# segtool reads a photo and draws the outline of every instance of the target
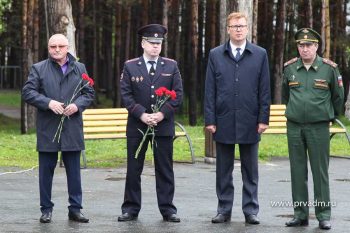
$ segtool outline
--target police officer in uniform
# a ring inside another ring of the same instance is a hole
[[[314,203],[315,207],[316,217],[319,222],[319,228],[324,229],[331,229],[330,216],[331,218],[331,209],[328,170],[329,165],[330,145],[329,123],[332,121],[341,113],[343,104],[344,94],[341,75],[335,63],[327,59],[319,57],[316,52],[321,41],[320,35],[312,29],[308,28],[302,28],[296,32],[295,37],[300,58],[294,58],[286,63],[283,76],[282,102],[287,105],[286,111],[288,146],[290,163],[292,187],[292,196],[294,207],[294,218],[286,223],[286,226],[303,226],[308,225],[309,209],[310,203]],[[314,188],[314,202],[309,202],[308,191],[308,177],[307,158],[309,158],[313,178]]]
[[[145,155],[148,145],[152,140],[151,135],[147,138],[137,158],[135,158],[135,153],[141,142],[143,136],[140,131],[145,132],[149,126],[153,126],[155,130],[155,142],[153,146],[156,182],[156,187],[158,206],[164,221],[175,222],[180,222],[180,218],[177,215],[177,209],[173,203],[174,191],[173,154],[173,137],[175,133],[174,118],[175,111],[182,102],[182,82],[179,70],[177,64],[174,60],[159,56],[163,40],[167,30],[164,26],[157,24],[151,24],[143,27],[138,30],[138,34],[142,37],[141,45],[143,49],[143,56],[125,62],[123,72],[121,78],[121,94],[123,102],[128,110],[127,133],[127,172],[126,177],[124,201],[122,205],[122,215],[118,217],[118,221],[131,221],[137,219],[141,206],[141,175],[144,163]],[[174,90],[177,96],[175,100],[168,100],[157,113],[153,113],[152,108],[156,102],[156,98],[155,91],[160,87],[165,87],[169,90]]]

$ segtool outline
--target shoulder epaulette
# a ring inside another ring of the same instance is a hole
[[[333,67],[334,68],[336,68],[338,65],[334,62],[326,58],[324,58],[322,59],[323,63],[325,63]]]
[[[175,62],[175,60],[169,58],[163,57],[162,58],[163,60],[172,61],[170,62]]]
[[[298,59],[296,56],[295,58],[293,58],[288,61],[284,63],[284,67],[285,67],[296,62]]]
[[[133,61],[137,61],[139,58],[135,58],[133,59],[128,60],[124,63],[128,63]]]

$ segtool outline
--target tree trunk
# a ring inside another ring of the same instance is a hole
[[[227,26],[229,25],[226,25],[227,11],[227,0],[220,0],[219,22],[220,38],[220,44],[226,43],[224,42],[228,39]]]
[[[307,24],[306,26],[310,28],[313,28],[313,9],[312,2],[314,1],[310,0],[307,0],[307,7],[306,12],[307,20]]]
[[[321,53],[323,54],[323,57],[328,58],[330,57],[330,30],[329,11],[329,0],[322,0],[322,41],[323,41],[322,45],[322,49]]]
[[[253,0],[253,9],[252,26],[252,40],[251,42],[256,44],[258,40],[258,36],[257,32],[258,32],[257,28],[258,24],[258,0]]]
[[[284,43],[285,39],[284,35],[284,26],[286,18],[286,0],[278,0],[277,11],[277,16],[276,23],[277,23],[275,32],[274,55],[275,59],[273,72],[274,78],[274,104],[280,104],[281,102],[281,96],[282,78],[284,54]]]
[[[79,0],[79,13],[78,18],[79,23],[78,40],[78,52],[80,60],[82,60],[84,63],[86,59],[85,50],[85,20],[84,18],[85,0]]]
[[[64,34],[68,38],[69,44],[69,52],[75,57],[76,57],[75,34],[76,27],[75,29],[72,13],[72,6],[70,0],[59,0],[61,1],[53,0],[47,0],[47,4],[49,32],[50,36],[57,33]]]
[[[244,1],[238,1],[238,8],[239,12],[245,13],[248,19],[248,22],[247,22],[249,29],[247,37],[248,41],[252,41],[252,37],[253,23],[253,0],[248,0]]]
[[[22,84],[24,84],[27,79],[28,71],[28,61],[27,52],[28,44],[27,40],[28,28],[27,26],[28,22],[28,10],[27,12],[28,4],[28,0],[23,0],[22,19],[23,26],[22,27],[22,45],[23,49],[22,62],[23,71],[22,72]],[[21,99],[21,133],[24,134],[28,132],[28,123],[27,119],[28,119],[27,111],[27,107],[28,105],[24,102],[22,98]]]
[[[189,97],[189,124],[192,126],[196,125],[197,121],[197,84],[197,72],[198,66],[194,65],[191,70],[190,82]],[[190,23],[191,27],[191,41],[192,55],[192,59],[191,64],[196,64],[198,56],[198,0],[192,0],[191,3],[191,19]]]
[[[169,8],[171,5],[171,0],[166,0],[164,1],[163,10],[163,17],[162,21],[163,27],[164,25],[167,29],[168,27],[168,20]],[[168,57],[168,40],[164,40],[163,45],[163,50],[162,50],[165,57]]]
[[[96,4],[96,0],[93,0],[92,5],[93,3],[93,24],[94,22],[93,29],[93,71],[93,75],[95,83],[94,88],[96,89],[94,90],[99,90],[99,85],[100,87],[99,80],[99,73],[98,64],[99,52],[98,54],[99,48],[99,38],[97,18],[97,6],[95,6],[100,4]],[[98,92],[95,93],[97,94],[95,98],[96,103],[99,103]]]
[[[115,88],[113,103],[113,107],[119,107],[121,106],[120,85],[119,78],[121,74],[121,67],[120,69],[121,63],[121,56],[120,58],[121,52],[121,27],[122,22],[121,18],[122,12],[122,7],[118,0],[115,2],[116,6],[115,5],[116,9],[115,30],[115,46],[114,50],[115,54],[115,62],[114,67],[115,71],[114,80],[115,84],[113,85]]]

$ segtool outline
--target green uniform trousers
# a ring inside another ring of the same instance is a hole
[[[316,216],[319,221],[325,220],[329,220],[331,215],[331,210],[328,172],[329,164],[330,144],[329,123],[327,122],[303,124],[287,121],[287,127],[288,147],[289,153],[292,188],[292,194],[294,209],[294,217],[301,219],[308,219],[309,215],[309,206],[314,206]],[[307,157],[309,157],[314,186],[314,201],[309,201],[308,192],[308,172]]]

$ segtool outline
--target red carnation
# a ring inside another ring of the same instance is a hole
[[[174,100],[176,99],[176,93],[173,89],[170,94],[171,99]]]
[[[88,81],[90,86],[92,87],[94,84],[94,83],[93,79],[89,77],[86,73],[83,73],[82,75],[82,79]]]

